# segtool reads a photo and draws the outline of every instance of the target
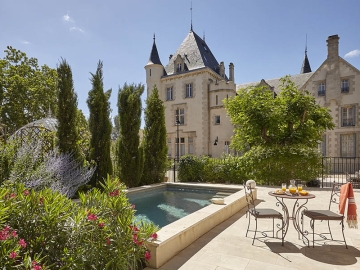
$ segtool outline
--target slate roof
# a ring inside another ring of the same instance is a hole
[[[290,78],[295,84],[297,86],[300,88],[305,84],[314,73],[315,72],[310,72],[308,73],[299,74],[295,75],[291,75]],[[276,78],[276,79],[263,80],[272,87],[276,93],[279,93],[279,90],[280,78]],[[238,84],[236,88],[237,90],[243,88],[245,88],[251,86],[255,86],[259,84],[260,84],[261,81],[257,81],[259,82],[254,82],[242,84]]]
[[[152,48],[150,55],[149,60],[147,64],[157,64],[162,65],[161,61],[160,60],[158,52],[155,41],[155,34],[154,36],[154,40]]]
[[[185,59],[185,63],[188,71],[196,70],[197,69],[207,67],[211,69],[217,73],[219,73],[219,64],[218,62],[212,53],[210,49],[204,40],[199,37],[195,32],[191,30],[177,50],[169,60],[169,62],[165,68],[167,75],[171,75],[174,74],[174,61],[178,55],[179,55]]]
[[[305,49],[305,55],[304,59],[300,73],[302,74],[312,72],[311,69],[307,55],[307,51]]]

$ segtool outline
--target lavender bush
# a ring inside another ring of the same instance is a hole
[[[41,143],[35,144],[24,144],[18,148],[9,177],[10,182],[19,182],[24,184],[28,188],[39,190],[45,188],[49,188],[54,191],[56,191],[70,198],[74,196],[79,187],[89,182],[96,168],[93,166],[82,164],[74,158],[73,153],[62,154],[56,148],[47,152],[42,151]]]

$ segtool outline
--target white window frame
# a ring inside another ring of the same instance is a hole
[[[188,154],[194,154],[194,148],[193,141],[193,137],[188,137]]]
[[[185,84],[185,98],[192,98],[193,96],[193,84],[191,83],[187,84]]]
[[[326,90],[326,85],[323,81],[322,83],[319,83],[318,86],[318,96],[325,96]]]
[[[171,138],[167,138],[167,148],[168,148],[167,152],[167,156],[170,157],[171,157],[172,153],[171,144]]]
[[[183,108],[178,108],[180,109],[176,109],[175,112],[175,120],[174,122],[176,126],[176,121],[178,120],[180,121],[180,125],[184,125],[185,123],[185,109]]]
[[[356,155],[356,133],[351,133],[349,134],[340,134],[340,156],[343,157],[355,157]]]
[[[345,79],[341,80],[341,93],[349,93],[349,81],[348,79]]]
[[[168,87],[166,90],[166,100],[168,101],[173,100],[173,89],[172,87]]]
[[[224,153],[228,155],[230,154],[230,141],[225,141],[224,148]]]
[[[181,72],[182,68],[182,64],[180,63],[178,63],[177,66],[177,72]]]
[[[341,125],[342,127],[349,126],[355,126],[355,115],[356,107],[354,106],[349,106],[347,107],[341,107]]]

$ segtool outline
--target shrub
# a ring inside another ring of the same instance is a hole
[[[243,180],[247,179],[241,164],[243,163],[240,157],[233,157],[229,156],[221,159],[210,158],[206,156],[198,157],[191,155],[187,155],[180,158],[179,170],[179,174],[178,176],[180,181],[185,182],[194,181],[198,182],[231,183],[238,184],[243,182]]]
[[[25,247],[21,246],[18,239],[8,237],[5,242],[1,239],[0,260],[1,265],[9,265],[13,267],[9,252],[15,251],[19,257],[19,264],[28,269],[26,265],[32,262],[31,258],[41,264],[43,268],[62,269],[135,269],[139,264],[143,264],[150,255],[146,249],[146,241],[156,238],[155,232],[157,228],[152,224],[134,224],[134,215],[135,211],[128,201],[125,195],[125,187],[116,179],[108,178],[103,186],[104,192],[94,189],[87,193],[80,193],[80,202],[77,204],[63,195],[48,189],[37,191],[27,189],[21,184],[8,184],[0,189],[0,230],[6,226],[17,232],[18,237],[26,243]]]
[[[45,188],[49,188],[60,193],[65,195],[70,198],[74,196],[79,187],[89,182],[96,168],[92,166],[85,166],[75,159],[72,153],[59,153],[57,148],[45,152],[43,151],[41,141],[33,144],[23,144],[17,149],[15,157],[13,161],[9,178],[10,182],[22,182],[26,187],[38,190]]]

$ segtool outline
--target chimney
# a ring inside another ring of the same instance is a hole
[[[333,36],[329,36],[327,40],[328,52],[328,57],[327,55],[328,60],[337,60],[339,55],[339,39],[338,35],[331,35]]]
[[[170,61],[173,56],[171,53],[169,56],[169,59]]]
[[[224,62],[220,62],[219,69],[219,75],[224,78],[225,76],[225,71]]]
[[[235,64],[231,63],[229,65],[229,80],[234,82],[234,65]]]

